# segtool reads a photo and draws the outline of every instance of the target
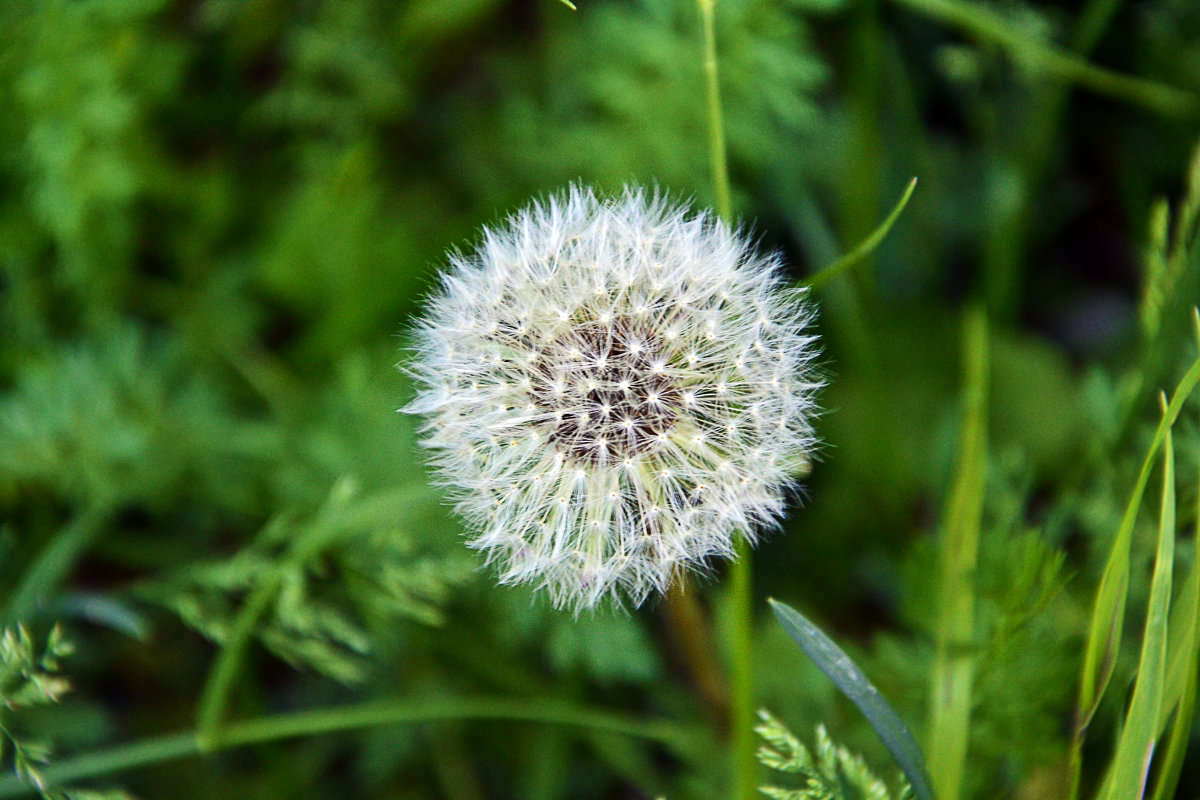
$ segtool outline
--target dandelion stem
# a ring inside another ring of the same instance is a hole
[[[692,741],[689,730],[668,722],[640,720],[618,714],[529,698],[446,697],[430,699],[385,701],[292,713],[228,723],[223,727],[220,738],[211,744],[211,751],[204,748],[196,731],[187,731],[141,740],[59,762],[43,772],[48,787],[61,786],[125,770],[201,755],[210,752],[303,737],[383,726],[457,720],[502,720],[558,724],[654,741],[682,750]],[[35,793],[36,788],[13,777],[0,779],[0,799]]]
[[[697,598],[695,587],[689,587],[690,581],[684,576],[666,593],[665,602],[666,615],[676,645],[686,661],[686,667],[695,690],[703,702],[711,718],[722,727],[728,726],[730,713],[730,693],[719,665],[711,636],[712,627]]]
[[[731,797],[735,800],[751,800],[755,795],[754,695],[752,637],[753,614],[751,550],[748,540],[743,538],[737,545],[737,557],[731,568],[730,660],[732,695],[731,720],[733,790]],[[714,16],[715,0],[696,0],[703,28],[705,76],[711,163],[718,215],[727,222],[732,223],[732,204],[720,90]]]

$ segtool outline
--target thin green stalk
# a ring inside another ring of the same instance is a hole
[[[879,246],[899,217],[909,201],[918,182],[917,177],[913,177],[910,181],[897,204],[879,226],[848,254],[844,255],[803,282],[806,287],[813,290],[819,290],[851,267],[861,262]]]
[[[731,668],[731,721],[734,788],[731,797],[735,800],[750,800],[757,796],[756,783],[757,764],[754,731],[754,717],[753,596],[751,549],[748,539],[738,542],[736,560],[731,569],[730,604],[732,612],[729,621],[729,637]]]
[[[751,549],[747,540],[738,543],[736,560],[731,569],[731,597],[730,640],[732,766],[733,788],[731,796],[732,800],[751,800],[756,797],[755,719],[752,646],[753,606]],[[732,223],[732,204],[719,80],[719,67],[716,43],[714,9],[716,0],[696,0],[703,31],[704,63],[711,166],[715,193],[717,214],[727,222]]]
[[[719,79],[719,70],[716,46],[714,10],[716,0],[696,0],[702,22],[704,46],[704,63],[709,136],[710,140],[710,160],[715,193],[717,214],[728,222],[732,222],[732,205]]]
[[[692,741],[690,731],[665,721],[642,721],[618,714],[528,698],[453,697],[415,700],[395,700],[299,712],[230,723],[223,728],[221,737],[212,744],[212,752],[272,742],[383,726],[455,720],[500,720],[562,725],[654,741],[684,751]],[[58,787],[122,771],[206,754],[197,732],[193,730],[148,739],[64,760],[44,770],[47,786]],[[37,789],[12,777],[0,780],[0,799],[33,794]]]
[[[70,572],[108,520],[110,513],[107,508],[101,507],[85,511],[59,532],[39,554],[34,562],[26,571],[20,583],[11,595],[0,616],[0,621],[9,624],[25,621],[35,612],[41,599],[55,591],[66,575]]]
[[[1084,88],[1168,115],[1186,116],[1195,115],[1197,108],[1197,98],[1189,92],[1162,84],[1114,72],[1094,65],[1063,47],[1053,43],[1034,40],[987,6],[955,0],[894,0],[899,4],[986,41],[991,41],[1005,48],[1022,65]]]
[[[975,625],[975,577],[986,479],[987,441],[988,333],[986,317],[980,308],[970,309],[964,321],[965,415],[954,484],[948,500],[941,541],[940,612],[937,631],[937,652],[934,666],[928,753],[930,772],[939,799],[959,800],[966,768],[972,691],[976,656],[971,647]]]

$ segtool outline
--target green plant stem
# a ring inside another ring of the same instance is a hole
[[[980,308],[969,309],[964,322],[965,402],[964,422],[954,483],[947,505],[940,544],[941,567],[936,657],[933,672],[929,751],[929,768],[939,799],[956,800],[960,798],[967,760],[972,689],[976,657],[971,645],[975,627],[975,574],[977,562],[986,478],[987,447],[988,333],[986,316]]]
[[[757,796],[756,787],[755,725],[753,633],[753,594],[751,548],[749,541],[744,538],[737,545],[736,560],[731,570],[729,636],[731,671],[731,722],[734,789],[731,797],[735,800],[750,800]]]
[[[1051,42],[1041,42],[1034,40],[989,8],[977,3],[967,3],[956,0],[895,0],[898,4],[986,41],[1003,46],[1021,64],[1084,88],[1168,115],[1185,116],[1194,114],[1197,109],[1197,98],[1188,92],[1158,83],[1121,74],[1094,65],[1068,50]]]
[[[861,262],[879,246],[899,217],[909,201],[919,180],[914,176],[908,184],[899,201],[882,223],[853,250],[822,269],[803,282],[806,287],[813,290],[818,290],[825,286],[850,268]]]
[[[729,629],[731,702],[731,747],[732,800],[753,800],[756,795],[755,718],[753,672],[753,603],[751,549],[748,540],[742,538],[737,547],[737,557],[731,568],[731,584]],[[732,225],[732,204],[719,80],[719,65],[716,44],[714,9],[716,0],[696,0],[703,31],[703,44],[711,165],[718,216]]]
[[[0,621],[6,625],[26,621],[36,612],[40,600],[55,591],[108,521],[111,512],[105,507],[97,507],[83,512],[60,531],[40,553],[28,569],[0,613]]]
[[[725,681],[712,640],[712,625],[700,604],[694,587],[689,591],[689,580],[685,575],[668,591],[664,599],[665,612],[672,636],[671,646],[685,659],[685,666],[695,691],[702,701],[710,717],[721,728],[728,727],[730,712],[730,690]]]
[[[732,206],[719,80],[719,69],[716,45],[714,12],[715,0],[696,0],[702,22],[704,46],[704,64],[711,167],[716,203],[717,214],[728,222],[732,222]]]
[[[689,730],[668,722],[639,720],[618,714],[528,698],[451,697],[430,699],[386,701],[307,711],[229,723],[223,728],[221,737],[212,746],[212,752],[284,740],[384,726],[455,720],[502,720],[564,725],[658,742],[685,751],[692,740]],[[186,731],[135,742],[65,760],[43,771],[48,785],[57,787],[126,770],[205,754],[196,731]],[[35,793],[35,788],[11,776],[0,781],[0,799]]]

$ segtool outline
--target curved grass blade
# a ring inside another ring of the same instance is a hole
[[[1174,718],[1156,780],[1153,800],[1168,800],[1175,795],[1185,759],[1194,718],[1198,679],[1200,681],[1200,564],[1193,564],[1187,582],[1172,606],[1168,629],[1168,657],[1165,695],[1160,723],[1160,730],[1167,725],[1173,710]],[[1197,508],[1196,533],[1200,540],[1200,508]]]
[[[1077,702],[1075,728],[1070,748],[1069,761],[1070,783],[1069,800],[1077,798],[1082,762],[1082,744],[1090,721],[1108,685],[1122,637],[1123,619],[1128,591],[1131,543],[1134,525],[1159,449],[1187,399],[1200,381],[1200,359],[1190,366],[1178,385],[1162,418],[1147,453],[1109,555],[1095,599]]]
[[[772,610],[786,632],[847,697],[857,705],[902,769],[919,800],[933,800],[934,796],[922,752],[911,733],[897,714],[846,653],[802,614],[784,603],[769,599]]]
[[[1141,652],[1132,698],[1102,797],[1108,800],[1124,800],[1143,797],[1158,736],[1166,673],[1168,616],[1171,596],[1175,537],[1175,514],[1174,457],[1171,437],[1169,429],[1163,444],[1164,459],[1163,490],[1157,551]]]
[[[819,271],[802,284],[813,291],[822,287],[873,252],[888,234],[910,200],[918,181],[917,177],[913,177],[910,181],[897,204],[881,224],[872,233],[850,252]]]

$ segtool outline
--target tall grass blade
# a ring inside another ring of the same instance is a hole
[[[1182,770],[1194,718],[1198,679],[1200,675],[1200,561],[1193,564],[1185,586],[1173,605],[1168,628],[1169,639],[1166,690],[1160,722],[1160,731],[1164,729],[1174,709],[1174,719],[1155,785],[1153,800],[1170,800],[1174,795]],[[1200,542],[1200,496],[1198,496],[1196,531],[1196,541]]]
[[[934,796],[923,755],[913,736],[898,715],[845,652],[802,614],[786,604],[769,599],[772,610],[785,631],[850,700],[857,705],[902,769],[919,800],[933,800]]]
[[[941,568],[939,597],[940,617],[937,624],[937,652],[932,674],[930,733],[928,742],[930,771],[941,800],[959,800],[968,750],[971,697],[976,657],[971,646],[975,620],[975,580],[986,477],[987,445],[988,337],[987,320],[981,309],[972,308],[964,319],[964,421],[954,483],[947,504],[940,547]]]
[[[1082,761],[1082,744],[1087,728],[1108,684],[1121,640],[1123,619],[1128,589],[1130,546],[1133,529],[1143,495],[1159,449],[1187,399],[1200,381],[1200,359],[1190,366],[1178,385],[1150,445],[1115,539],[1098,588],[1089,631],[1076,709],[1075,728],[1069,754],[1070,800],[1077,798]]]
[[[1132,699],[1118,743],[1103,797],[1107,800],[1131,800],[1144,797],[1151,762],[1159,732],[1166,678],[1167,628],[1171,596],[1174,559],[1176,505],[1175,500],[1174,453],[1169,429],[1163,443],[1164,459],[1162,504],[1160,515],[1157,551],[1142,647]]]

